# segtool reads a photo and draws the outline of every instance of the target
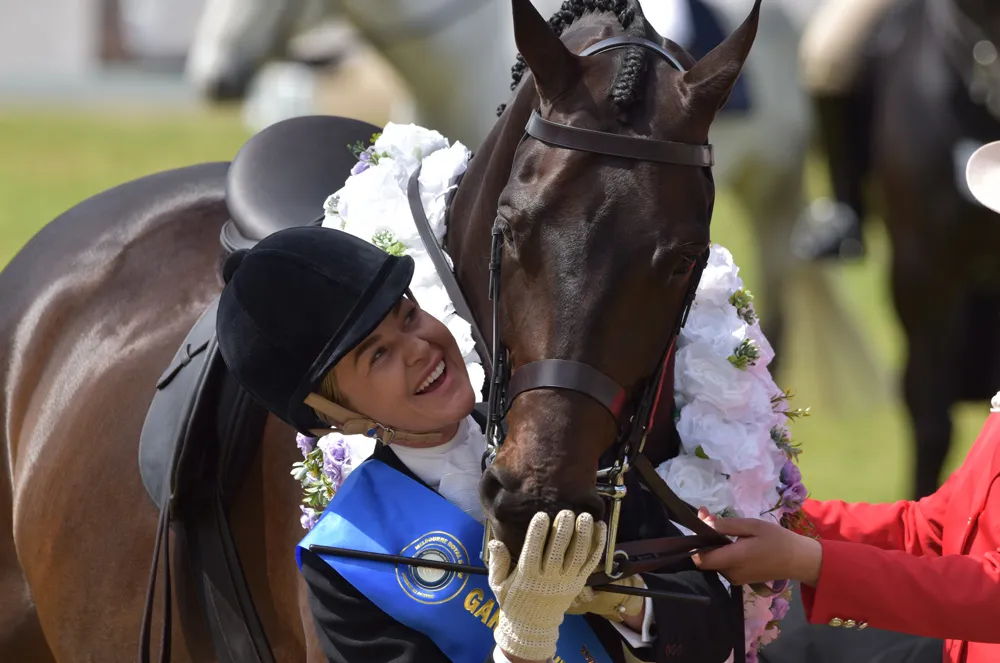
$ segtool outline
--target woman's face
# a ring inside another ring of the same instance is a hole
[[[458,423],[472,411],[474,404],[474,393],[461,355],[454,337],[440,321],[423,311],[411,300],[404,297],[373,332],[334,366],[334,374],[346,406],[388,427],[418,432],[441,431],[450,436]]]

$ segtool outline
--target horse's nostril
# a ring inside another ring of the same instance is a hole
[[[480,481],[479,488],[481,503],[488,509],[495,509],[495,503],[499,494],[503,487],[501,482],[495,471],[490,467],[485,470]]]

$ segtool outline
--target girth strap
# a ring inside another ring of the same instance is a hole
[[[702,167],[710,167],[715,164],[712,145],[700,145],[686,144],[640,137],[625,136],[587,129],[551,122],[542,118],[535,110],[526,126],[526,133],[542,142],[564,148],[636,160]]]
[[[526,364],[515,371],[509,381],[507,396],[508,407],[514,402],[518,395],[527,391],[544,388],[555,388],[575,391],[591,397],[605,407],[618,422],[626,403],[626,392],[612,379],[596,369],[584,363],[566,360],[547,359]]]
[[[419,176],[423,165],[419,165],[408,181],[407,196],[411,214],[421,238],[439,276],[455,308],[456,313],[470,324],[474,342],[488,378],[492,377],[492,359],[491,354],[451,267],[435,237],[425,213],[420,196]]]

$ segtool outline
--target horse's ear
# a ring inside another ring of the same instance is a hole
[[[570,52],[539,13],[530,0],[512,0],[515,42],[519,52],[524,59],[534,78],[539,94],[544,98],[553,99],[575,82],[579,69],[578,57]]]
[[[696,114],[714,119],[715,114],[725,105],[744,65],[756,37],[762,0],[756,0],[751,12],[743,24],[726,39],[694,65],[684,76],[684,80],[690,92],[689,98],[692,109]]]

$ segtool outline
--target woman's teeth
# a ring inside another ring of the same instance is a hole
[[[435,369],[419,387],[416,391],[417,395],[421,393],[425,390],[443,374],[446,366],[445,361],[441,360]]]

